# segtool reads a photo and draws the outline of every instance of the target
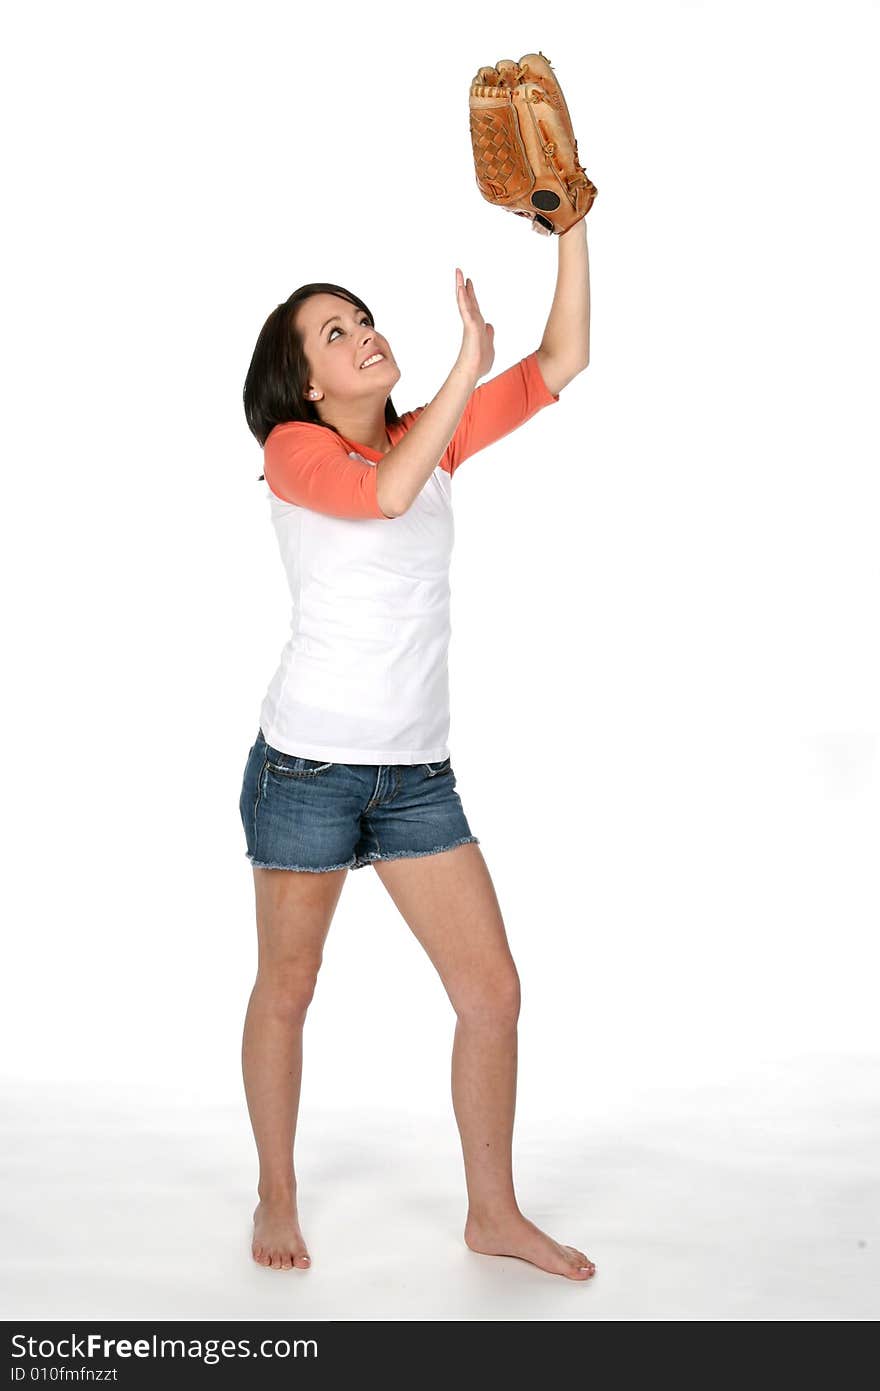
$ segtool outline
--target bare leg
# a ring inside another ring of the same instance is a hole
[[[303,1024],[313,994],[327,934],[348,870],[319,873],[254,868],[258,947],[258,972],[247,1009],[242,1046],[242,1064],[247,1103],[259,1157],[258,1205],[254,1213],[253,1259],[275,1269],[308,1268],[310,1259],[299,1224],[293,1152],[301,1084]]]
[[[520,986],[494,888],[479,845],[470,843],[434,855],[375,862],[373,866],[406,921],[439,972],[457,1016],[452,1062],[453,1105],[462,1143],[469,1207],[463,1238],[470,1249],[487,1254],[519,1256],[552,1273],[583,1281],[594,1275],[595,1265],[580,1249],[558,1243],[521,1213],[515,1196],[512,1172],[512,1140],[516,1093],[518,1019],[520,1003]]]

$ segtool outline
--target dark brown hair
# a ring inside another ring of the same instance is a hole
[[[342,297],[362,310],[374,327],[374,318],[367,305],[357,296],[343,287],[331,283],[317,282],[301,286],[273,310],[260,331],[244,383],[243,402],[248,426],[262,448],[275,425],[290,421],[300,421],[319,424],[339,434],[335,427],[320,418],[317,408],[305,397],[309,374],[309,369],[301,337],[296,327],[295,318],[298,306],[314,294],[325,293]],[[385,402],[385,424],[398,423],[399,417],[390,397]]]

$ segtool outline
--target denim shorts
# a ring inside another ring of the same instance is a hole
[[[335,763],[284,753],[266,744],[261,728],[247,758],[240,798],[240,812],[247,844],[247,858],[257,867],[319,872],[344,868],[357,869],[375,861],[434,854],[465,843],[480,843],[472,834],[461,803],[450,758],[438,762],[409,765],[382,765]]]

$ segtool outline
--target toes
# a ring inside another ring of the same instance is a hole
[[[576,1253],[575,1248],[567,1247],[565,1248],[573,1253],[569,1259],[569,1266],[568,1273],[570,1278],[581,1280],[592,1278],[595,1273],[595,1265],[582,1253]]]
[[[267,1268],[289,1270],[296,1267],[308,1268],[311,1262],[308,1253],[301,1251],[294,1253],[287,1251],[275,1250],[255,1241],[252,1245],[252,1255],[255,1262]]]
[[[575,1260],[575,1265],[582,1274],[585,1267],[589,1274],[595,1271],[595,1263],[590,1260],[583,1251],[566,1244],[565,1249],[571,1252]]]

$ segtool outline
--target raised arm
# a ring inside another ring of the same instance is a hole
[[[556,287],[549,316],[537,354],[539,366],[550,391],[557,394],[580,372],[587,368],[590,354],[590,300],[589,261],[586,226],[587,219],[583,218],[566,232],[558,236],[558,267]]]

